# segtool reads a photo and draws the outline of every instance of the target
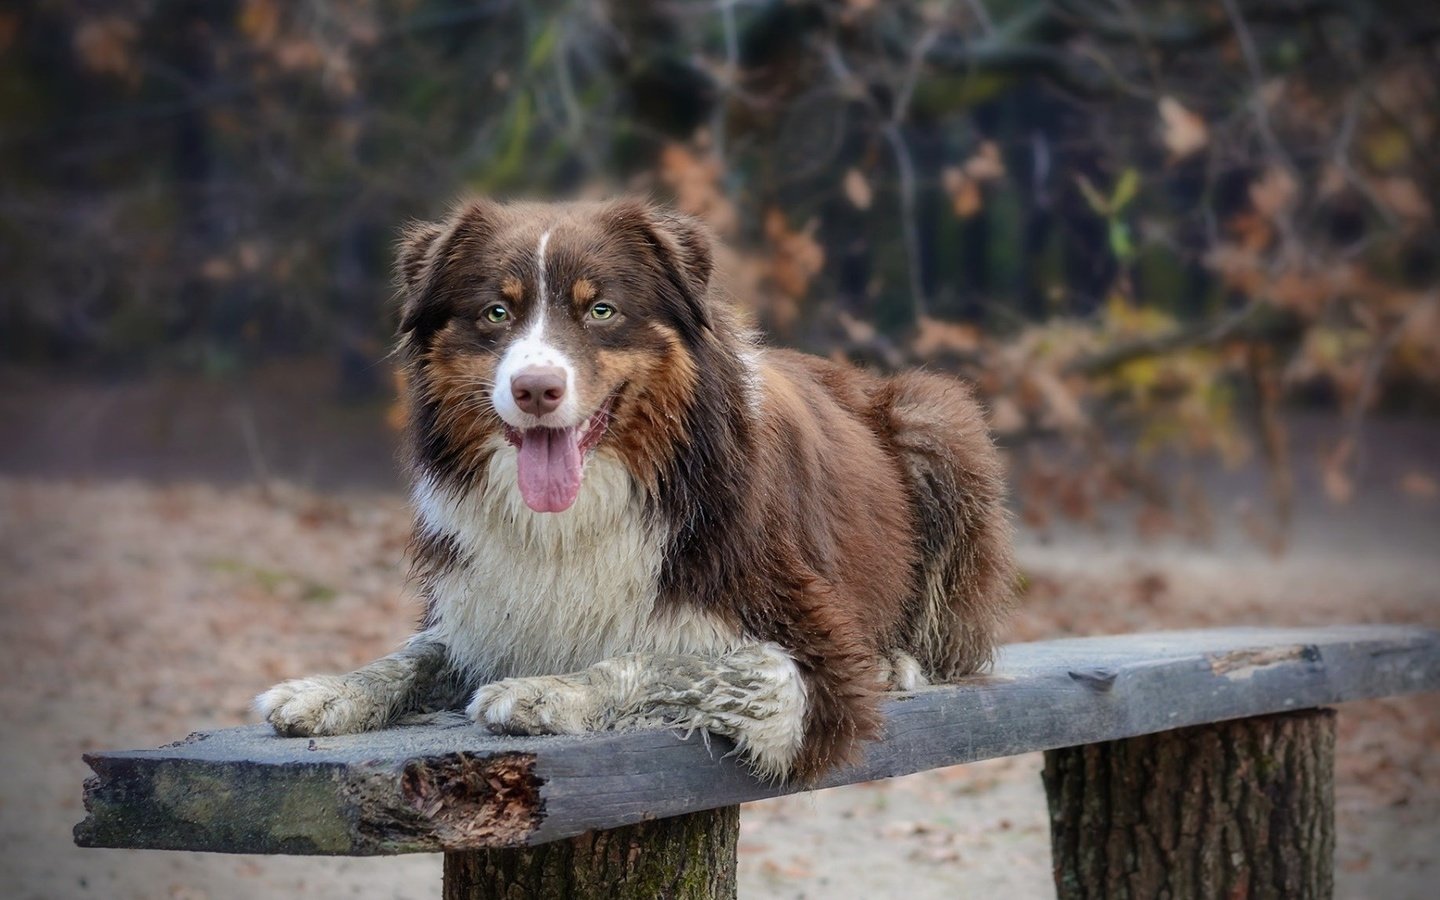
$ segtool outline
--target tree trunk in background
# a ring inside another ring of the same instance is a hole
[[[736,844],[738,836],[739,806],[729,807],[638,824],[528,848],[504,851],[446,852],[444,860],[444,900],[525,900],[563,896],[575,900],[715,900],[736,897]]]
[[[1307,711],[1206,725],[1123,740],[1046,752],[1044,779],[1049,801],[1057,894],[1063,900],[1127,900],[1223,898],[1237,900],[1329,898],[1333,890],[1334,826],[1333,783],[1334,711]]]

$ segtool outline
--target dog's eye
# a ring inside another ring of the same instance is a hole
[[[499,304],[495,304],[485,309],[482,315],[485,320],[493,324],[499,324],[507,321],[510,315],[509,310],[503,305]]]
[[[590,309],[590,314],[592,318],[599,320],[606,320],[611,318],[615,315],[616,311],[615,307],[607,303],[601,302],[593,305]]]

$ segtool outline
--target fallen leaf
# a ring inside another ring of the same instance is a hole
[[[76,29],[73,39],[74,48],[84,66],[94,72],[118,76],[133,82],[140,76],[133,52],[133,46],[138,36],[138,29],[134,22],[120,16],[107,16],[86,20]]]
[[[978,182],[960,169],[952,167],[944,170],[942,174],[942,185],[951,198],[954,211],[957,216],[963,219],[972,217],[983,208],[983,199]]]
[[[766,214],[764,228],[771,250],[769,274],[779,289],[790,298],[801,298],[807,293],[812,279],[822,270],[825,258],[823,249],[813,236],[819,224],[813,220],[798,230],[791,229],[783,212],[773,206]]]
[[[200,271],[203,277],[209,280],[216,281],[230,280],[235,274],[233,263],[222,257],[216,256],[208,259],[201,265]]]
[[[1075,430],[1084,425],[1087,419],[1077,397],[1069,384],[1052,371],[1044,369],[1034,369],[1027,374],[1026,380],[1038,393],[1043,399],[1045,410],[1042,420],[1045,424],[1058,430],[1067,431]]]
[[[738,228],[738,211],[721,188],[722,168],[718,159],[707,153],[702,155],[678,143],[672,143],[662,149],[659,162],[659,175],[662,181],[674,191],[676,204],[682,211],[702,218],[721,235],[733,234]]]
[[[1162,141],[1169,151],[1171,162],[1179,161],[1203,149],[1208,143],[1208,128],[1203,118],[1185,107],[1173,97],[1167,95],[1159,100],[1158,109],[1162,124],[1161,133]]]
[[[1440,495],[1440,485],[1435,478],[1425,473],[1417,471],[1412,471],[1405,474],[1400,480],[1400,487],[1403,492],[1412,497],[1431,501]]]
[[[1002,396],[994,399],[988,404],[990,413],[990,425],[993,431],[1002,435],[1010,435],[1017,434],[1025,428],[1026,420],[1024,415],[1016,404],[1011,398]]]
[[[238,22],[241,31],[259,46],[267,46],[273,43],[279,31],[281,10],[276,0],[245,0]]]
[[[1251,184],[1249,193],[1252,204],[1258,213],[1272,221],[1290,207],[1296,197],[1299,187],[1294,178],[1287,170],[1279,166],[1270,166],[1261,179]]]
[[[923,823],[907,820],[894,820],[881,826],[879,830],[880,836],[886,838],[898,838],[929,833],[930,828]]]
[[[962,172],[969,178],[977,182],[997,180],[1005,176],[1006,170],[998,146],[995,142],[987,140],[981,143],[975,155],[965,162]]]
[[[767,858],[761,864],[761,870],[770,876],[791,879],[802,879],[812,877],[813,871],[806,862],[794,861],[787,865],[783,865]]]
[[[856,209],[867,210],[871,207],[873,200],[873,192],[864,175],[857,168],[851,168],[846,172],[843,182],[843,187],[847,198]]]
[[[1393,214],[1402,219],[1418,222],[1428,221],[1433,213],[1430,202],[1412,179],[1401,176],[1390,176],[1372,180],[1369,186],[1372,191],[1390,210]]]
[[[1345,860],[1342,864],[1342,869],[1347,872],[1354,873],[1361,873],[1369,871],[1371,865],[1371,861],[1368,855]]]
[[[958,862],[960,858],[960,853],[958,849],[948,846],[936,846],[916,849],[909,854],[910,858],[916,861],[937,864]]]
[[[918,332],[914,342],[914,350],[921,357],[930,358],[944,352],[951,352],[963,355],[972,354],[980,349],[980,331],[974,324],[946,322],[929,316],[921,316],[918,323]]]

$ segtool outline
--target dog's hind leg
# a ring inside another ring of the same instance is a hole
[[[493,732],[517,734],[572,733],[660,726],[706,731],[731,738],[751,769],[764,778],[780,778],[788,775],[805,738],[807,706],[806,686],[791,655],[776,643],[751,644],[721,656],[630,654],[608,659],[575,674],[507,679],[479,688],[466,712],[475,720],[488,725]]]
[[[914,656],[903,650],[894,650],[887,654],[883,655],[877,667],[877,680],[883,689],[902,692],[913,691],[925,686],[928,682],[924,668]]]
[[[345,675],[320,675],[283,682],[255,698],[255,707],[281,736],[312,736],[354,733],[378,729],[390,725],[406,714],[445,705],[445,695],[455,693],[455,679],[448,669],[445,645],[430,641],[413,641],[403,649]]]
[[[983,411],[964,384],[951,378],[921,373],[905,373],[888,379],[886,394],[889,437],[909,478],[920,542],[919,592],[911,606],[904,644],[932,680],[946,681],[984,668],[991,662],[1000,625],[1012,605],[1016,579],[1010,523],[1004,505],[1004,473],[1002,461],[991,439]]]

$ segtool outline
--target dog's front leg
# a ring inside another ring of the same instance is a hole
[[[478,689],[466,713],[495,732],[516,734],[579,733],[662,725],[690,730],[701,729],[731,738],[752,769],[761,777],[781,778],[787,776],[804,737],[807,706],[805,684],[791,655],[776,643],[751,644],[721,656],[630,654],[602,661],[582,671],[566,675],[506,679]]]
[[[256,698],[255,707],[279,734],[287,736],[312,736],[344,734],[375,730],[393,723],[402,716],[430,705],[433,695],[443,691],[448,678],[446,648],[441,643],[416,639],[399,651],[344,675],[320,675],[287,681],[277,685]]]

